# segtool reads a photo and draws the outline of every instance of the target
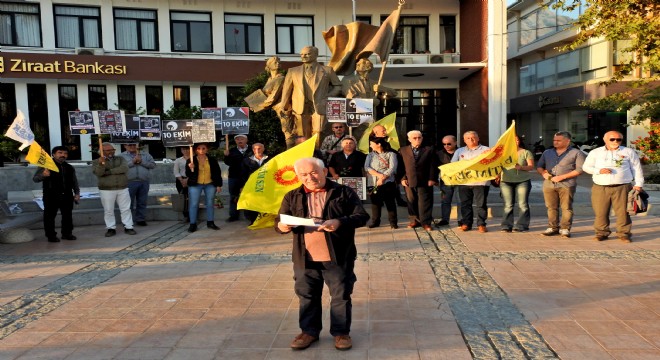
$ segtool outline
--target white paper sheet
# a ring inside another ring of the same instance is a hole
[[[304,218],[296,217],[284,214],[280,214],[280,222],[287,225],[292,226],[310,226],[314,227],[319,225],[314,223],[314,220],[309,218]]]

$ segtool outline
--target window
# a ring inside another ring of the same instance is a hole
[[[536,40],[536,22],[537,14],[538,13],[534,12],[521,19],[520,28],[520,45],[524,46],[529,44]]]
[[[238,100],[241,99],[243,95],[242,96],[243,91],[243,87],[227,86],[227,103],[229,107],[237,107],[242,106],[241,104],[242,102]]]
[[[293,54],[299,51],[305,46],[314,45],[313,32],[313,17],[306,17],[280,16],[276,16],[276,37],[277,41],[276,48],[277,53],[284,54]]]
[[[455,53],[456,51],[456,16],[440,16],[440,52]]]
[[[54,6],[55,17],[56,47],[61,48],[91,47],[96,48],[102,47],[101,36],[101,29],[100,12],[99,8],[95,7],[59,6]]]
[[[215,86],[203,86],[200,88],[201,96],[201,108],[212,108],[217,107],[217,90]]]
[[[552,57],[541,61],[536,64],[537,72],[537,90],[545,89],[557,86],[556,85],[556,57]]]
[[[2,130],[4,131],[9,128],[17,114],[16,104],[15,87],[14,83],[0,83],[0,125]]]
[[[40,23],[39,4],[12,3],[2,2],[0,5],[0,45],[11,46],[20,46],[41,47],[41,32]]]
[[[428,53],[428,17],[401,16],[399,20],[399,24],[394,37],[391,52],[397,54],[403,54]],[[383,15],[381,18],[381,23],[388,17]]]
[[[173,96],[174,108],[178,108],[182,106],[186,107],[190,107],[190,87],[186,86],[173,86]]]
[[[567,84],[575,83],[579,81],[579,51],[573,51],[568,53],[557,56],[557,85],[561,86]]]
[[[31,123],[31,127],[35,135],[35,138],[43,148],[49,150],[51,149],[51,145],[49,137],[49,125],[46,84],[27,84],[28,114]]]
[[[104,85],[89,85],[88,89],[89,103],[89,107],[91,111],[98,110],[104,110],[108,109],[107,101],[106,86]]]
[[[118,85],[118,103],[119,109],[124,111],[130,114],[136,114],[135,86],[129,85]]]
[[[74,111],[78,109],[77,86],[75,85],[59,85],[58,89],[59,97],[60,118],[61,138],[61,144],[68,147],[69,151],[69,159],[81,159],[80,136],[75,135],[71,135],[68,113],[70,111]]]
[[[531,92],[536,90],[536,64],[531,64],[523,66],[519,69],[520,85],[520,93],[526,93]]]
[[[145,89],[146,97],[147,115],[162,115],[163,111],[163,91],[162,86],[146,86]]]
[[[116,49],[121,50],[131,50],[154,51],[158,51],[157,16],[157,12],[152,10],[130,9],[114,9],[115,39]]]
[[[264,28],[263,27],[263,17],[259,15],[231,14],[226,14],[224,19],[225,23],[225,53],[245,53],[262,54],[264,46],[263,39]]]
[[[178,52],[212,52],[211,13],[171,12],[171,28],[172,50]]]
[[[366,24],[371,24],[372,17],[370,16],[372,15],[357,15],[356,17],[356,21],[358,22],[362,22]]]

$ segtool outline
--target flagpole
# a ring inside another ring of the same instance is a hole
[[[383,77],[387,62],[387,58],[388,58],[391,51],[392,44],[395,33],[393,33],[391,39],[389,39],[389,44],[387,48],[388,50],[388,55],[385,59],[381,59],[381,63],[382,65],[379,77],[378,84],[380,86],[382,82]],[[398,28],[398,24],[400,17],[400,12],[402,7],[405,3],[405,0],[398,0],[398,4],[397,15],[396,23],[394,27],[394,32]]]

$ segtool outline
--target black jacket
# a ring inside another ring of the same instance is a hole
[[[186,175],[188,179],[188,185],[198,185],[198,181],[199,165],[197,158],[197,156],[193,156],[192,158],[186,161]],[[211,174],[211,179],[213,184],[217,187],[223,187],[223,181],[220,167],[218,161],[213,157],[207,156],[210,168]],[[188,165],[192,159],[194,161],[194,165],[195,171],[191,171]]]
[[[228,155],[224,157],[224,163],[229,167],[228,172],[228,179],[242,179],[242,163],[245,158],[248,158],[253,155],[252,150],[251,152],[249,145],[248,148],[243,154],[235,147],[230,149]]]
[[[268,162],[271,158],[271,157],[266,158],[262,163],[261,165],[256,161],[253,160],[252,157],[248,157],[243,160],[242,165],[242,183],[245,184],[249,178],[252,173]]]
[[[50,171],[50,176],[46,177],[42,175],[45,169],[40,167],[32,178],[35,183],[43,182],[43,196],[47,197],[64,196],[73,198],[74,194],[80,194],[80,190],[75,170],[71,165],[65,162],[61,164],[55,162],[60,172]]]
[[[323,220],[338,219],[341,224],[334,232],[324,232],[332,263],[341,266],[346,265],[348,261],[355,261],[357,254],[355,243],[355,229],[364,226],[369,219],[369,215],[365,211],[356,193],[352,189],[328,180],[325,187],[328,192],[323,211]],[[279,213],[304,218],[308,217],[307,197],[303,186],[289,192],[284,196]],[[295,268],[305,268],[305,258],[304,227],[300,226],[293,229],[293,249],[292,260]]]
[[[437,155],[434,149],[429,146],[424,146],[420,147],[420,152],[418,160],[415,161],[411,145],[400,148],[400,152],[405,168],[405,174],[402,178],[407,180],[410,187],[427,187],[429,179],[437,182],[439,173]]]

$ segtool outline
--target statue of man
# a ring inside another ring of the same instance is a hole
[[[378,97],[379,94],[384,94],[385,96],[392,97],[396,96],[394,90],[378,84],[368,77],[373,69],[373,64],[368,58],[361,58],[356,65],[356,74],[345,76],[342,80],[342,91],[346,98],[370,98],[374,99],[374,108],[380,103]]]
[[[331,67],[322,65],[317,62],[318,50],[315,46],[306,46],[301,51],[301,59],[303,64],[289,69],[284,81],[281,100],[279,107],[281,117],[295,116],[295,131],[297,135],[309,137],[322,131],[326,124],[326,105],[328,97],[338,96],[341,91],[341,82]],[[320,134],[317,140],[317,148],[320,142]]]

